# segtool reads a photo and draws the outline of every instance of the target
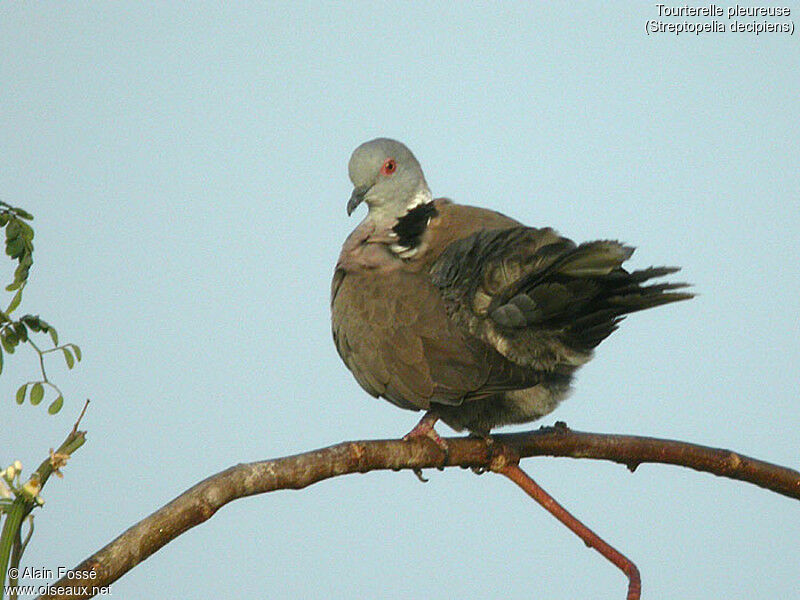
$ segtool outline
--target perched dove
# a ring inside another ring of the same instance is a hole
[[[355,188],[346,208],[349,215],[364,201],[369,213],[345,241],[335,269],[331,298],[333,335],[338,352],[359,383],[371,395],[384,398],[401,408],[428,411],[409,436],[426,435],[441,443],[432,425],[440,419],[453,428],[484,436],[497,426],[531,421],[550,413],[567,394],[575,371],[592,357],[593,349],[616,329],[625,314],[693,297],[688,293],[673,291],[687,284],[645,282],[678,271],[676,267],[654,267],[628,273],[621,265],[633,254],[633,248],[614,241],[594,241],[578,245],[549,228],[534,229],[492,210],[456,204],[446,199],[433,199],[419,164],[409,149],[398,141],[382,138],[363,143],[352,153],[348,174]]]

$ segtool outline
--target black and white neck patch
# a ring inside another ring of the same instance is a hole
[[[432,201],[412,207],[406,214],[399,218],[392,229],[393,233],[397,236],[397,240],[392,245],[392,250],[402,257],[409,257],[415,253],[421,241],[422,236],[426,230],[430,220],[438,215],[438,211]]]

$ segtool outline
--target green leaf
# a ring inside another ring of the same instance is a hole
[[[22,295],[22,290],[20,287],[17,291],[8,307],[6,311],[7,314],[13,312],[19,305],[21,301]]]
[[[32,256],[29,252],[20,259],[18,266],[15,271],[15,276],[18,272],[20,273],[29,271],[32,266]]]
[[[29,265],[20,264],[16,269],[14,275],[15,281],[22,282],[27,281],[29,275],[30,267]]]
[[[2,373],[3,365],[3,354],[1,349],[0,351],[0,373]]]
[[[34,231],[31,226],[26,223],[22,221],[19,221],[21,238],[22,237],[29,241],[33,239],[34,235]]]
[[[34,219],[33,215],[22,209],[15,206],[14,211],[19,217],[20,217],[27,220],[32,220]]]
[[[7,243],[12,240],[18,237],[20,231],[20,227],[19,222],[15,217],[11,217],[6,228],[6,237]]]
[[[62,349],[68,368],[71,369],[74,367],[74,358],[71,352],[70,351],[67,347],[63,347]]]
[[[16,340],[15,334],[7,329],[3,329],[2,333],[0,333],[0,343],[7,353],[13,354],[15,350]],[[12,343],[12,339],[14,340]]]
[[[19,322],[13,323],[13,327],[17,335],[22,342],[27,342],[28,338],[28,332],[26,327],[23,323]]]
[[[82,361],[82,353],[80,349],[76,344],[72,343],[70,344],[69,344],[72,348],[75,355],[78,361]]]
[[[20,237],[17,237],[11,240],[7,240],[6,247],[6,254],[12,258],[16,258],[21,255],[24,249],[24,245],[25,243],[24,239]]]
[[[55,328],[48,326],[48,332],[50,335],[53,342],[54,346],[58,346],[58,335],[55,329]]]
[[[44,389],[41,383],[37,381],[32,387],[30,395],[30,400],[31,404],[35,406],[39,404],[42,400],[44,396]]]
[[[26,390],[28,384],[26,383],[19,387],[16,393],[16,403],[19,404],[23,404],[25,398],[25,394]]]
[[[60,394],[50,405],[48,408],[48,413],[53,415],[59,412],[63,405],[63,398]]]
[[[14,282],[6,286],[6,291],[13,291],[21,286],[23,282],[19,281],[14,281]]]

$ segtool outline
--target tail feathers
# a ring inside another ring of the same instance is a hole
[[[627,273],[621,270],[618,274],[618,284],[611,289],[607,299],[608,303],[616,306],[628,308],[624,312],[630,312],[673,302],[692,298],[694,294],[686,292],[674,292],[692,286],[687,282],[665,282],[642,286],[641,284],[648,280],[677,272],[681,269],[677,267],[651,267],[643,270]]]
[[[568,335],[578,346],[590,349],[595,347],[617,329],[619,323],[627,314],[671,303],[694,298],[694,293],[674,291],[688,288],[690,284],[682,282],[667,282],[648,285],[639,285],[652,278],[664,276],[679,271],[678,267],[652,267],[647,269],[630,273],[620,270],[607,278],[608,286],[590,302],[583,307],[583,314],[568,327]],[[611,282],[616,279],[616,285]]]
[[[652,266],[645,269],[634,271],[629,273],[622,269],[609,275],[609,277],[623,279],[628,283],[642,283],[648,280],[663,277],[680,271],[681,267],[671,266],[664,266],[654,267]]]
[[[574,321],[565,332],[572,345],[584,351],[593,349],[618,328],[619,324],[624,318],[617,309],[605,308],[585,315]]]
[[[648,283],[653,280],[675,273],[681,269],[671,266],[654,266],[628,273],[621,264],[632,255],[634,248],[612,241],[597,241],[583,244],[568,251],[544,270],[533,273],[513,287],[513,294],[495,298],[489,314],[497,324],[512,329],[532,328],[557,332],[568,345],[579,351],[590,351],[614,331],[625,315],[650,308],[692,298],[693,294],[683,291],[689,284],[682,282]]]
[[[556,272],[567,277],[598,277],[607,276],[620,267],[623,262],[631,257],[634,251],[633,247],[622,245],[617,241],[605,241],[585,242],[572,251],[551,267],[551,272]]]
[[[649,308],[693,298],[695,294],[682,292],[683,293],[673,292],[666,293],[658,292],[651,293],[635,294],[630,294],[623,296],[613,296],[608,299],[608,304],[618,307],[619,314],[625,314],[635,312]],[[646,292],[651,292],[646,287]]]

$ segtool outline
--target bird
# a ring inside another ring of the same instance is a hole
[[[426,436],[446,447],[433,426],[440,420],[455,430],[488,439],[494,428],[534,421],[552,412],[570,392],[575,372],[592,358],[595,348],[615,330],[628,313],[692,298],[685,283],[651,282],[678,271],[678,267],[651,267],[630,272],[621,265],[630,258],[635,248],[614,240],[598,240],[577,244],[549,227],[533,228],[495,211],[433,197],[418,160],[402,142],[380,137],[359,145],[352,153],[347,169],[354,189],[346,206],[348,217],[364,202],[368,208],[367,215],[345,240],[334,270],[331,291],[331,328],[338,353],[364,391],[404,409],[426,412],[404,439]]]

